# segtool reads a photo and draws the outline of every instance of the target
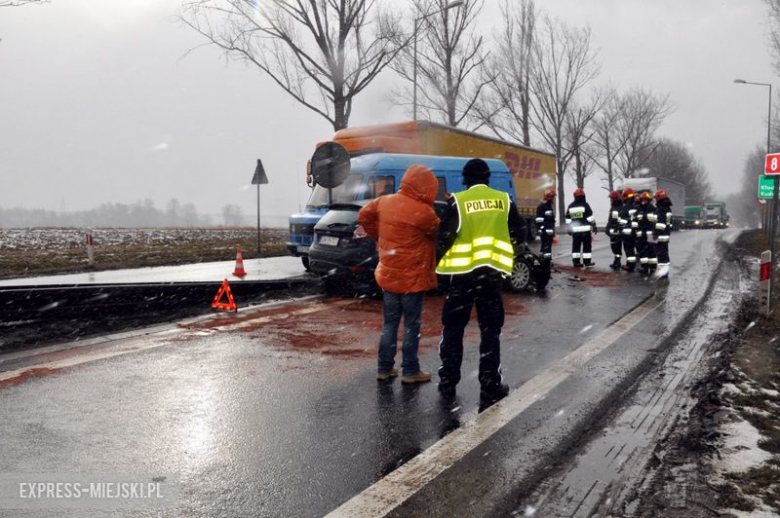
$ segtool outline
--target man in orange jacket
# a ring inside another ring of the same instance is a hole
[[[418,350],[424,292],[437,288],[436,263],[436,238],[440,221],[432,208],[439,185],[431,170],[421,165],[413,164],[405,171],[398,194],[385,195],[374,200],[360,210],[358,219],[367,234],[378,242],[379,263],[375,273],[376,282],[383,291],[383,327],[378,348],[378,380],[388,380],[398,375],[399,371],[394,365],[395,360],[397,331],[402,317],[404,321],[404,335],[402,349],[402,383],[428,382],[432,375],[419,367]]]

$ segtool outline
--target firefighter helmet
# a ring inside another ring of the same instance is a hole
[[[639,198],[641,203],[646,201],[649,202],[652,200],[652,196],[650,192],[646,191],[645,191],[641,193]]]
[[[618,191],[613,191],[609,193],[609,198],[614,201],[617,201],[621,199],[621,193]]]
[[[585,192],[584,189],[580,188],[579,188],[575,190],[573,194],[574,198],[580,197],[581,196],[585,196]]]
[[[635,197],[635,194],[633,189],[629,187],[623,190],[623,199],[627,199]]]
[[[544,199],[546,200],[550,200],[556,197],[556,193],[554,189],[548,189],[544,194]]]
[[[659,190],[655,192],[655,199],[659,201],[668,198],[668,193],[664,190]]]

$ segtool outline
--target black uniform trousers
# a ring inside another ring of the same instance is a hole
[[[635,268],[637,260],[636,242],[636,238],[633,232],[629,234],[623,234],[621,238],[625,255],[626,255],[628,267],[633,270]]]
[[[592,254],[592,242],[591,232],[573,232],[572,251],[572,255],[574,263],[579,263],[581,258],[582,259],[587,262],[591,262],[591,258],[586,258],[581,254]]]
[[[657,255],[658,263],[660,264],[667,265],[670,263],[669,250],[669,242],[658,242],[656,246]]]
[[[610,243],[611,249],[613,253],[614,259],[618,262],[622,259],[622,241],[620,231],[619,229],[615,229],[610,231]]]
[[[554,237],[553,235],[549,235],[544,232],[540,234],[540,239],[541,243],[540,252],[544,260],[552,260],[552,248]]]
[[[455,387],[461,379],[461,366],[463,355],[463,341],[464,331],[469,321],[472,309],[475,304],[481,335],[479,369],[479,381],[483,390],[494,391],[499,389],[502,381],[500,369],[500,335],[504,320],[504,310],[502,297],[503,277],[501,273],[489,267],[481,267],[467,274],[452,275],[444,304],[442,315],[443,330],[440,345],[440,357],[443,365],[439,368],[440,383],[441,387]]]

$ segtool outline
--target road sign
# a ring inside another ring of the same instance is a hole
[[[264,168],[260,159],[258,159],[257,164],[252,180],[251,184],[255,185],[268,184],[268,180]]]
[[[769,175],[780,174],[780,153],[776,153],[772,154],[766,154],[765,173]]]
[[[762,175],[759,177],[758,192],[758,199],[772,199],[774,194],[774,182],[775,178],[772,176]]]

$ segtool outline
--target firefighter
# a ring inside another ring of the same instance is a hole
[[[670,266],[669,250],[670,232],[672,228],[672,202],[665,190],[660,190],[655,193],[655,198],[657,207],[656,211],[657,219],[655,227],[657,245],[657,260],[658,267],[664,268]]]
[[[595,218],[591,208],[586,200],[585,192],[581,187],[574,191],[574,200],[569,206],[566,213],[566,222],[570,227],[570,231],[573,235],[572,248],[572,259],[574,267],[590,267],[596,265],[592,260],[592,239],[591,232],[597,233]]]
[[[442,334],[440,346],[439,390],[444,397],[453,397],[461,376],[464,331],[469,321],[472,309],[475,304],[481,336],[478,380],[480,384],[482,405],[489,405],[507,395],[510,389],[503,381],[500,366],[500,334],[504,321],[504,310],[502,296],[504,277],[511,274],[514,262],[515,249],[522,247],[525,241],[525,224],[507,192],[488,188],[490,171],[486,161],[472,158],[463,168],[463,182],[467,189],[452,195],[439,228],[437,273],[446,277],[449,285],[442,312]]]
[[[620,221],[620,213],[623,203],[620,191],[613,191],[608,195],[611,202],[610,213],[606,227],[606,232],[610,239],[610,244],[613,255],[613,262],[609,267],[615,270],[621,269],[622,251],[622,242],[621,237],[622,235]]]
[[[552,246],[555,235],[555,225],[554,202],[556,195],[555,189],[550,189],[545,192],[544,197],[545,201],[537,207],[535,222],[539,232],[541,244],[540,252],[544,261],[551,262],[552,258]]]
[[[658,263],[655,257],[655,243],[653,235],[655,230],[656,209],[652,202],[652,196],[650,192],[644,191],[639,197],[640,204],[636,213],[637,230],[636,235],[636,246],[639,257],[641,272],[646,275],[650,273],[653,269],[653,265]]]
[[[635,218],[636,213],[635,194],[632,188],[628,187],[623,190],[623,205],[619,212],[619,221],[621,232],[621,239],[626,257],[626,264],[622,268],[629,272],[635,271],[637,262],[636,249],[636,228],[637,224]]]

